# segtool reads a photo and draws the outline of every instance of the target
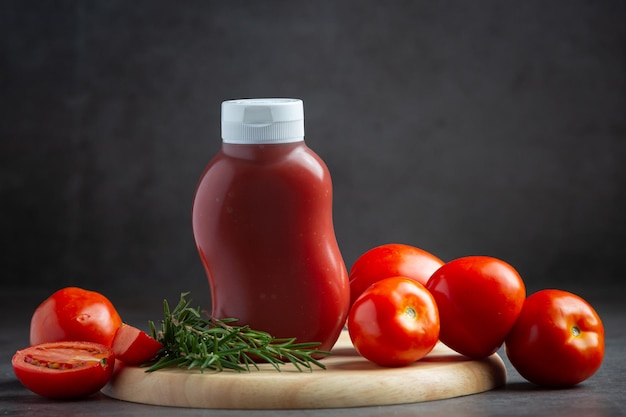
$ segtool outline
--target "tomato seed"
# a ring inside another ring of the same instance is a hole
[[[24,359],[25,362],[39,367],[45,367],[51,369],[56,369],[63,370],[79,368],[85,366],[85,362],[80,362],[82,361],[68,363],[66,362],[49,361],[41,360],[37,359],[32,356],[25,356]]]

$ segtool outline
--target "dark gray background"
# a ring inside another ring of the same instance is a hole
[[[0,1],[0,227],[2,274],[4,288],[33,285],[45,294],[72,284],[123,297],[147,290],[158,297],[174,297],[189,289],[201,303],[208,300],[208,287],[192,239],[190,212],[194,188],[203,168],[220,146],[220,102],[232,98],[278,96],[304,99],[307,143],[328,163],[335,185],[334,214],[337,237],[348,268],[367,248],[395,241],[422,247],[446,260],[473,254],[493,255],[512,263],[524,277],[530,292],[550,285],[572,290],[586,282],[609,287],[624,280],[623,260],[626,249],[626,4],[622,1],[248,1],[117,1]]]

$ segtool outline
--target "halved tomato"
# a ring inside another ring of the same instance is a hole
[[[113,341],[112,348],[116,358],[130,365],[139,365],[149,361],[154,358],[163,347],[163,345],[143,331],[133,326],[124,323],[118,330]]]
[[[71,399],[84,397],[99,391],[109,380],[113,371],[115,359],[113,351],[109,348],[101,344],[88,342],[52,342],[32,346],[16,352],[12,359],[12,366],[17,377],[23,385],[33,392],[48,398],[61,399]]]

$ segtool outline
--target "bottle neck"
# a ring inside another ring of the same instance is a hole
[[[223,142],[221,148],[223,153],[228,156],[241,159],[261,161],[275,159],[286,155],[299,148],[306,147],[304,140],[301,140],[296,142],[280,143],[248,144],[238,144]]]

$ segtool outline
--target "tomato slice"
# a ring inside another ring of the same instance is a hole
[[[112,348],[116,358],[130,365],[139,365],[147,362],[154,358],[162,348],[162,344],[141,330],[133,326],[127,324],[123,324],[118,330],[113,341]]]
[[[12,359],[12,364],[15,374],[22,384],[35,393],[45,397],[59,399],[71,399],[84,397],[99,391],[109,380],[113,371],[115,359],[113,351],[109,348],[101,344],[88,342],[53,342],[32,346],[16,352]]]

